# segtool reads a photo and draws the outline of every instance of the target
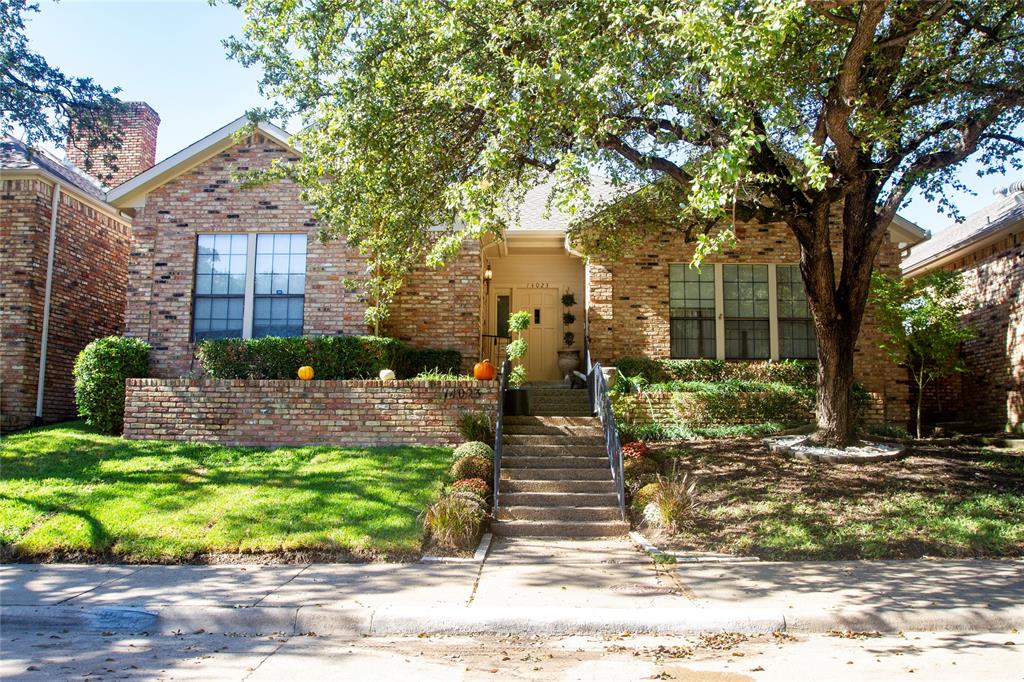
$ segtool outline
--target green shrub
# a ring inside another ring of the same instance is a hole
[[[425,372],[432,372],[440,374],[458,374],[461,368],[462,358],[460,351],[449,349],[413,348],[405,348],[400,354],[394,370],[399,377],[412,377]]]
[[[731,380],[776,382],[797,386],[813,386],[816,380],[817,362],[812,360],[754,361],[728,361],[705,359],[682,359],[672,360],[637,357],[625,357],[617,360],[613,365],[626,377],[641,376],[648,382],[654,384],[675,381],[717,382]]]
[[[433,541],[438,545],[460,549],[469,549],[479,536],[486,513],[486,509],[468,494],[453,494],[441,498],[428,508],[424,515],[424,523]]]
[[[632,509],[638,514],[641,514],[648,504],[652,501],[658,486],[658,482],[654,482],[641,486],[633,495],[631,505]]]
[[[226,379],[295,379],[298,368],[304,365],[313,366],[317,379],[374,379],[385,367],[394,370],[398,378],[408,378],[428,369],[457,372],[462,358],[457,351],[430,349],[413,349],[396,339],[386,337],[343,335],[339,336],[269,337],[255,339],[213,339],[202,341],[198,348],[199,362],[210,377]]]
[[[454,461],[450,471],[451,477],[457,480],[461,479],[478,478],[487,481],[492,480],[493,476],[493,463],[490,458],[476,454],[470,454],[459,458]]]
[[[112,336],[93,340],[78,355],[73,370],[77,411],[89,424],[109,433],[119,433],[123,428],[123,419],[125,400],[125,379],[136,377],[144,377],[148,374],[150,345],[144,341],[134,338]]]
[[[485,442],[477,441],[469,441],[458,446],[453,453],[453,458],[457,460],[464,457],[472,455],[481,456],[493,462],[494,452],[490,445]]]
[[[652,458],[648,457],[629,457],[624,460],[623,465],[623,469],[626,482],[634,481],[645,475],[652,474],[656,474],[659,470],[658,462]]]
[[[490,416],[484,412],[464,412],[460,417],[459,429],[462,436],[466,441],[476,441],[486,443],[494,442],[495,437],[494,428],[491,423]]]

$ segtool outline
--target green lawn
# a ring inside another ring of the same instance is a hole
[[[269,450],[153,441],[130,441],[97,433],[81,423],[71,422],[3,437],[0,452],[0,552],[7,558],[107,560],[131,562],[175,562],[217,559],[223,555],[272,553],[291,557],[348,558],[410,558],[419,551],[424,532],[419,517],[445,473],[451,457],[449,449],[424,447],[349,449],[310,447]]]
[[[917,558],[922,556],[995,558],[1024,556],[1024,457],[987,448],[919,447],[905,459],[889,462],[835,465],[797,461],[769,453],[760,442],[747,439],[720,439],[682,444],[674,450],[659,445],[667,469],[674,458],[681,469],[697,475],[699,506],[693,523],[674,538],[665,538],[665,546],[681,549],[755,555],[772,560]]]

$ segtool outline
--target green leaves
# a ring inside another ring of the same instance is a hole
[[[73,370],[76,406],[79,414],[89,424],[109,433],[120,433],[123,426],[125,395],[125,383],[127,378],[144,377],[148,374],[150,345],[141,339],[111,336],[93,340],[77,356]]]

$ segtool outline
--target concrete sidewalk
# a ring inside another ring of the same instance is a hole
[[[1024,626],[1024,562],[956,561],[756,563],[657,565],[626,540],[497,539],[485,564],[356,564],[165,566],[0,565],[0,616],[5,627],[41,627],[48,623],[62,627],[160,632],[193,631],[245,633],[302,632],[365,634],[434,633],[564,633],[742,631],[864,629],[990,630]]]

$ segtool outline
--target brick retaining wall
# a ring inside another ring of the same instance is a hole
[[[131,379],[127,381],[124,432],[125,438],[188,441],[250,446],[293,446],[319,444],[340,446],[449,445],[459,442],[458,421],[464,411],[494,411],[498,382],[454,382],[349,380],[343,381],[168,379]]]

